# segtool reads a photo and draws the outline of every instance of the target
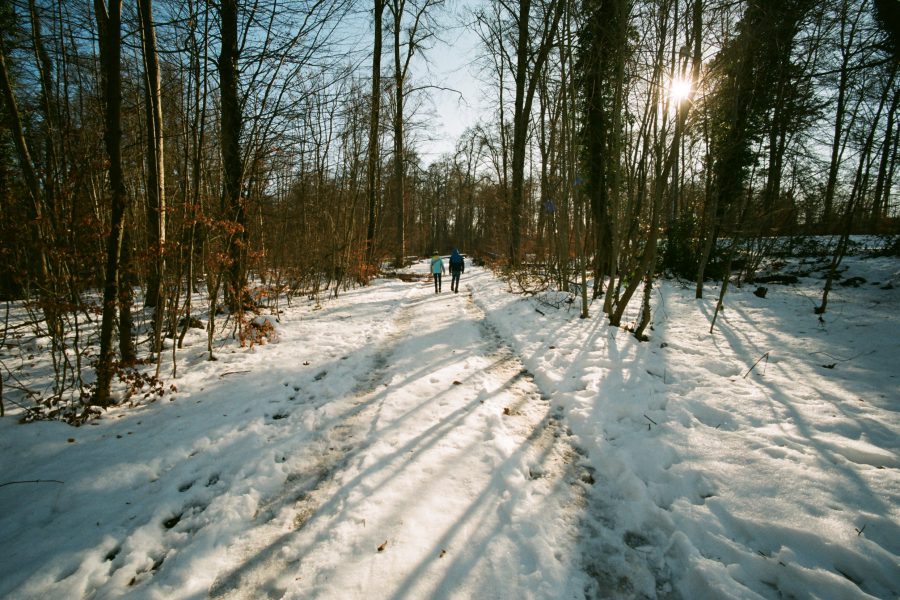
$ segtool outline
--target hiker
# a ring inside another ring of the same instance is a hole
[[[455,247],[449,260],[449,268],[451,276],[451,289],[454,293],[458,293],[460,276],[464,271],[464,259],[457,249]]]
[[[434,251],[434,255],[431,259],[431,273],[433,274],[435,289],[435,293],[439,293],[441,290],[441,277],[445,270],[443,261],[436,251]]]

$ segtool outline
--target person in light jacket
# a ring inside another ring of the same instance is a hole
[[[433,274],[435,289],[435,293],[440,293],[441,289],[441,279],[442,275],[445,271],[443,260],[438,254],[436,250],[431,260],[431,273]]]

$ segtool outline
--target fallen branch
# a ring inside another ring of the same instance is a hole
[[[384,278],[397,279],[406,282],[424,281],[432,278],[429,275],[414,273],[380,272],[379,276]]]
[[[745,379],[752,371],[757,365],[761,360],[765,359],[767,365],[768,360],[769,356],[769,352],[767,352],[759,358],[747,372],[743,377]],[[763,374],[765,374],[765,366],[764,368]]]
[[[64,481],[54,480],[29,480],[25,481],[13,481],[0,484],[0,487],[17,484],[36,483],[51,483],[64,484]]]
[[[227,375],[252,372],[250,371],[252,370],[241,370],[237,371],[228,371],[223,373],[218,377],[222,378],[226,376]]]
[[[836,356],[824,351],[811,352],[810,355],[823,354],[837,361],[842,362],[847,362],[855,359],[861,356],[872,354],[876,352],[875,350],[872,350],[868,352],[861,352],[849,358],[843,358]]]

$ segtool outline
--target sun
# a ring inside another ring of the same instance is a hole
[[[678,78],[671,81],[669,88],[670,97],[674,102],[679,104],[684,101],[690,98],[692,90],[691,82],[688,80]]]

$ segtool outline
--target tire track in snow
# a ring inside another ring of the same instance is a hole
[[[584,527],[585,512],[589,510],[590,498],[590,488],[595,484],[594,469],[585,458],[583,450],[569,441],[570,432],[564,426],[563,407],[559,405],[551,409],[550,392],[542,389],[526,367],[524,360],[489,320],[486,314],[475,302],[471,287],[467,286],[469,290],[466,308],[479,322],[484,337],[491,340],[496,347],[495,354],[503,360],[495,368],[515,371],[514,382],[519,389],[517,406],[510,410],[514,416],[525,416],[525,422],[520,425],[520,432],[531,440],[535,455],[545,454],[547,466],[539,469],[529,466],[529,478],[533,480],[560,481],[569,487],[571,495],[567,503],[562,508],[567,513],[566,522],[572,529],[572,537],[577,540],[583,535],[578,531]],[[591,579],[596,579],[590,556],[575,556],[575,563],[579,564],[588,583],[583,589],[586,597],[605,597],[605,591],[596,596],[592,591]],[[547,410],[545,419],[536,422],[538,410]]]
[[[329,428],[317,448],[316,466],[290,479],[284,489],[260,508],[263,523],[234,552],[240,565],[217,579],[210,589],[211,598],[275,598],[299,593],[300,597],[335,597],[327,582],[307,593],[311,578],[347,577],[345,564],[315,564],[317,551],[329,557],[342,551],[333,549],[342,533],[333,531],[333,520],[342,531],[352,527],[352,515],[363,510],[360,499],[382,489],[416,477],[439,477],[442,485],[458,486],[472,497],[446,532],[419,530],[403,521],[416,518],[415,511],[434,510],[429,503],[419,507],[419,498],[400,499],[413,505],[396,507],[398,524],[374,535],[387,537],[397,557],[381,576],[397,585],[383,596],[392,598],[415,597],[428,588],[432,596],[450,596],[459,574],[490,582],[509,581],[513,586],[521,569],[529,577],[540,577],[541,566],[551,560],[561,571],[576,570],[578,527],[592,473],[568,442],[560,418],[510,345],[506,343],[469,296],[458,296],[465,306],[460,324],[473,328],[472,349],[461,350],[473,364],[483,365],[464,384],[442,391],[436,377],[429,377],[430,363],[413,372],[393,364],[399,347],[429,335],[421,333],[438,298],[408,301],[413,288],[392,318],[393,326],[382,339],[371,360],[372,370],[341,405],[344,412],[320,421]],[[434,453],[449,439],[458,438],[461,428],[474,429],[482,439],[455,452],[469,461],[455,473],[431,474]],[[412,402],[403,419],[414,413],[416,420],[402,427],[391,420],[400,396],[413,396],[432,384],[438,396],[426,404]],[[392,443],[388,431],[427,426],[426,414],[437,406],[445,412],[428,429]],[[413,560],[399,549],[404,546],[434,547],[435,555],[417,553]],[[374,466],[367,462],[376,447],[383,453],[386,440],[394,447]],[[554,597],[562,581],[545,587],[542,597]],[[443,573],[435,573],[435,556],[440,547]],[[573,579],[588,581],[584,572],[571,574]],[[366,517],[356,527],[366,535]],[[467,399],[451,399],[452,393],[465,394]],[[467,448],[488,448],[471,454]],[[400,359],[411,354],[408,346]]]
[[[286,590],[272,582],[271,572],[288,568],[291,562],[282,555],[282,544],[302,528],[328,498],[334,475],[346,467],[352,458],[357,444],[354,440],[364,413],[374,407],[365,404],[364,397],[377,391],[388,371],[390,357],[397,342],[406,334],[410,324],[410,305],[404,300],[416,290],[412,289],[406,293],[398,309],[391,314],[391,328],[384,335],[371,359],[372,367],[370,375],[357,384],[350,395],[352,406],[321,436],[316,449],[308,453],[316,458],[314,467],[303,472],[289,475],[282,489],[275,495],[262,502],[255,516],[262,524],[253,530],[252,539],[244,540],[232,552],[242,558],[237,568],[216,578],[209,591],[209,597],[213,599],[235,599],[280,598]]]
[[[566,442],[565,460],[573,463],[568,479],[576,488],[576,506],[580,513],[573,525],[578,529],[578,549],[580,566],[588,580],[583,592],[586,598],[598,598],[624,600],[656,598],[660,600],[680,600],[681,596],[674,588],[667,564],[653,559],[653,553],[645,551],[661,540],[652,532],[626,531],[622,540],[618,537],[614,507],[605,500],[605,496],[618,494],[616,490],[603,489],[605,482],[595,480],[597,475],[581,448]],[[493,324],[475,301],[471,286],[467,286],[471,303],[470,310],[482,316],[485,334],[495,339],[499,350],[522,365],[526,362]],[[562,405],[557,405],[553,412],[556,419],[555,428],[562,428],[565,420]],[[638,590],[655,588],[655,596],[650,596]],[[521,366],[528,379],[533,380],[526,368]],[[554,395],[542,392],[543,399]],[[565,437],[571,435],[566,427]],[[595,485],[604,492],[599,494]],[[536,389],[541,387],[534,382]]]
[[[356,597],[343,586],[378,586],[368,594],[377,598],[460,597],[457,587],[462,579],[475,580],[499,597],[519,597],[526,588],[530,597],[557,598],[561,587],[571,587],[569,581],[542,582],[542,567],[550,562],[557,571],[568,571],[577,536],[577,517],[583,505],[585,481],[590,480],[590,471],[579,462],[548,402],[511,348],[484,319],[484,315],[466,298],[462,327],[468,324],[477,340],[468,340],[471,361],[485,366],[459,388],[481,388],[480,394],[470,401],[455,403],[442,399],[453,392],[439,392],[428,406],[447,406],[441,418],[419,435],[397,443],[391,455],[351,479],[350,487],[366,486],[399,504],[388,519],[376,511],[378,529],[389,549],[377,566],[377,578],[373,578],[375,564],[363,559],[359,565],[325,564],[305,569],[304,579],[321,585],[299,597]],[[471,445],[457,446],[460,429],[473,429],[484,438]],[[405,496],[403,479],[413,479],[418,490],[414,497]],[[357,541],[358,531],[334,535],[349,544]],[[434,365],[430,381],[440,388],[441,369]],[[452,461],[441,462],[442,445],[450,445]],[[464,506],[457,506],[461,487],[469,497]],[[313,555],[320,544],[313,541],[303,549]],[[344,513],[365,512],[365,506],[353,506]],[[392,473],[389,466],[393,461],[405,463]],[[420,320],[416,330],[432,335]],[[498,446],[486,452],[477,448],[493,444]],[[449,353],[465,352],[458,343]],[[586,575],[571,574],[571,579],[586,579]],[[420,381],[429,378],[424,375],[407,378]],[[477,464],[480,453],[488,463]],[[418,405],[404,415],[419,412]],[[433,464],[445,465],[435,473]]]

